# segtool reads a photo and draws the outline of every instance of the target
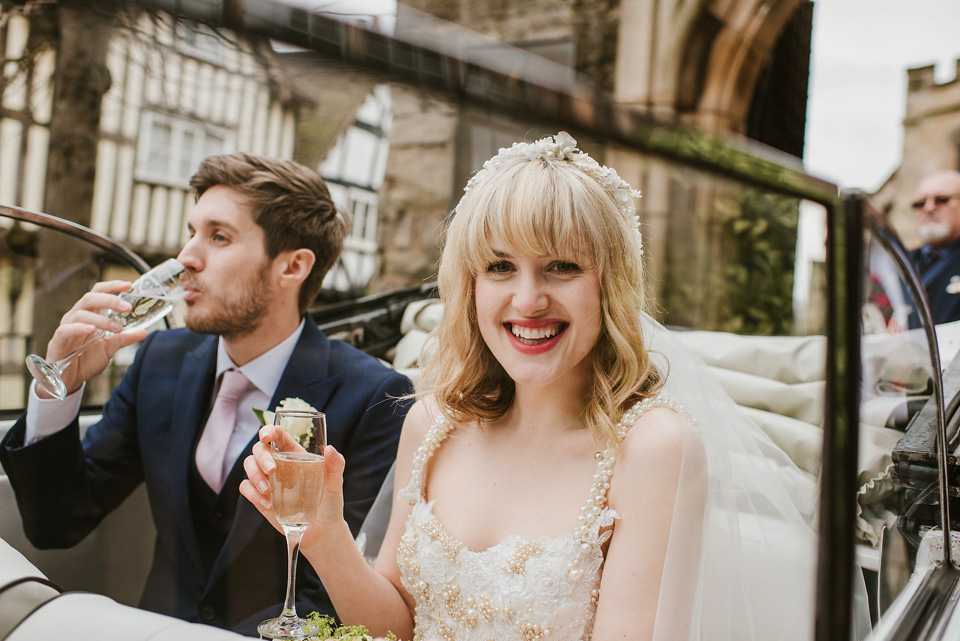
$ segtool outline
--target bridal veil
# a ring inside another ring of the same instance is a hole
[[[682,639],[710,641],[740,641],[809,640],[813,638],[816,541],[813,525],[816,486],[760,428],[745,419],[703,362],[661,325],[645,315],[642,320],[649,351],[666,379],[662,394],[680,404],[702,440],[706,458],[707,500],[705,509],[698,512],[696,493],[690,486],[702,483],[703,470],[691,469],[702,457],[684,457],[661,584],[654,640],[659,641]]]

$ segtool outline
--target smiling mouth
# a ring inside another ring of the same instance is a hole
[[[536,327],[531,327],[523,326],[512,323],[504,323],[505,328],[520,342],[529,346],[533,346],[546,343],[560,334],[568,327],[569,323],[555,322]]]

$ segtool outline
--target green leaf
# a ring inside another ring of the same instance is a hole
[[[261,426],[266,425],[264,417],[264,410],[255,408],[252,408],[252,410],[256,416]]]

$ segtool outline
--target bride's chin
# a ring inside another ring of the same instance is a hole
[[[573,380],[572,377],[576,375],[574,371],[561,372],[553,368],[549,368],[542,366],[537,367],[506,369],[508,375],[514,383],[517,389],[542,390],[551,393],[562,393]]]

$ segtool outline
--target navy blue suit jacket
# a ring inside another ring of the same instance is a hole
[[[141,607],[187,620],[199,621],[253,635],[257,622],[280,614],[286,579],[286,542],[236,489],[244,476],[241,456],[227,478],[223,491],[235,510],[225,542],[215,560],[201,559],[197,535],[191,516],[189,478],[195,446],[211,404],[218,338],[181,329],[151,333],[141,346],[135,360],[103,410],[103,419],[88,430],[81,444],[77,419],[67,429],[24,447],[25,416],[21,418],[0,445],[0,459],[14,489],[28,538],[39,548],[65,548],[81,541],[141,483],[145,481],[157,535],[153,561],[141,600]],[[355,535],[395,457],[403,416],[409,404],[393,400],[411,391],[408,379],[346,343],[327,338],[309,318],[269,406],[272,410],[285,397],[300,397],[327,415],[328,439],[347,459],[344,487],[345,517]],[[298,612],[333,612],[326,594],[308,563],[298,563]]]
[[[922,247],[910,251],[909,255],[921,276],[930,304],[935,325],[960,320],[960,241],[956,241],[946,247],[937,251],[937,258],[932,258],[929,254],[930,250]],[[914,311],[910,320],[910,327],[919,327],[919,318]]]

